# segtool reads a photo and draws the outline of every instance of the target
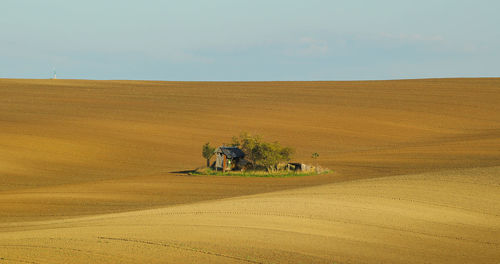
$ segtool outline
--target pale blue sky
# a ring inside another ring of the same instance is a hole
[[[418,1],[390,0],[366,1],[286,0],[204,0],[163,1],[31,0],[0,0],[0,78],[49,78],[54,67],[60,78],[176,80],[351,80],[444,77],[500,76],[500,1],[422,0]]]

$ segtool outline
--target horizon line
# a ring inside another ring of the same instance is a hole
[[[483,76],[481,77],[434,77],[412,78],[379,79],[357,79],[335,80],[198,80],[194,81],[184,80],[167,80],[145,79],[97,79],[75,78],[59,78],[55,79],[51,78],[10,78],[0,77],[0,80],[49,80],[56,81],[60,80],[67,81],[125,81],[152,82],[229,82],[256,82],[254,83],[263,82],[364,82],[387,81],[394,81],[417,80],[430,80],[463,79],[499,79],[500,76]]]

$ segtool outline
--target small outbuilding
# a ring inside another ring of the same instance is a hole
[[[313,166],[301,163],[297,163],[291,162],[286,165],[287,170],[296,171],[308,172],[313,170],[316,168]]]
[[[215,165],[215,169],[224,171],[238,169],[240,168],[240,164],[245,163],[244,159],[245,155],[243,151],[236,147],[231,147],[221,146],[215,150],[216,160]]]

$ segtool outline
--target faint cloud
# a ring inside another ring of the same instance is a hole
[[[445,40],[443,36],[439,35],[432,35],[412,34],[397,34],[387,33],[383,32],[378,36],[384,39],[398,40],[400,41],[415,42],[441,42]]]
[[[325,55],[329,53],[329,47],[326,41],[313,38],[309,37],[303,37],[291,45],[294,47],[289,48],[284,51],[285,55],[290,56],[312,57],[316,57]]]
[[[173,62],[190,63],[198,63],[209,64],[214,62],[215,61],[211,58],[205,56],[201,56],[191,52],[183,51],[176,51],[178,52],[168,54],[165,58]]]
[[[186,50],[178,49],[160,49],[162,50],[141,51],[150,58],[156,60],[162,60],[174,63],[195,63],[210,64],[214,62],[213,59],[205,56],[199,55],[194,52]]]

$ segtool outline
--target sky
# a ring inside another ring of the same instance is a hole
[[[465,1],[457,0],[366,0],[337,1],[333,0],[193,0],[165,1],[97,0],[0,0],[0,78],[50,78],[55,69],[59,78],[76,79],[105,79],[199,81],[354,80],[459,77],[500,77],[500,1],[486,0]]]

